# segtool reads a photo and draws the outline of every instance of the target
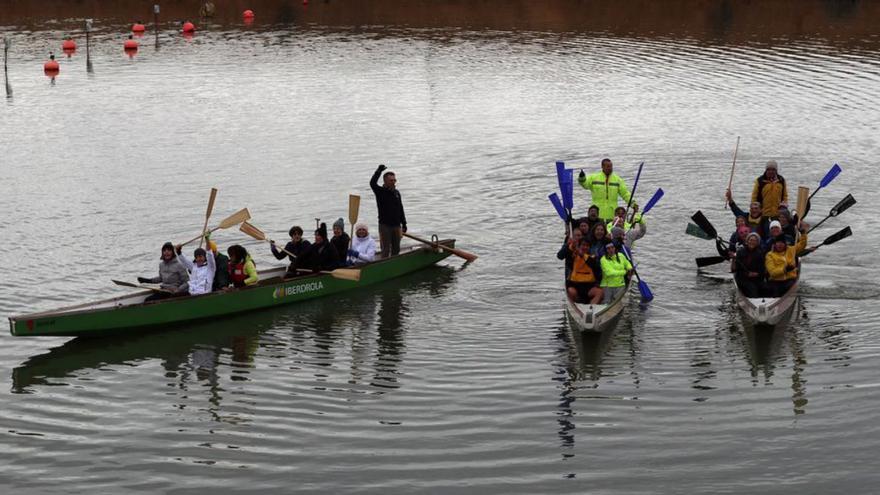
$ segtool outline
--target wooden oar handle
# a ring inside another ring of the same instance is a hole
[[[298,257],[292,253],[291,253],[284,248],[279,248],[275,242],[275,241],[267,239],[265,239],[265,241],[270,243],[270,245],[271,245],[295,259],[299,258]]]
[[[449,247],[439,243],[434,243],[430,241],[426,240],[405,232],[402,232],[402,235],[422,243],[445,250],[451,253],[468,261],[473,261],[479,258],[475,255],[459,249]]]
[[[181,243],[180,242],[180,246],[184,246],[202,238],[206,235],[212,233],[220,228],[216,227],[209,230],[208,230],[201,235],[193,238],[185,242]]]

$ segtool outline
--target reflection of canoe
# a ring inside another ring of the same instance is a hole
[[[798,290],[798,282],[796,281],[788,291],[782,296],[777,298],[765,297],[760,297],[750,298],[745,296],[734,280],[734,284],[736,288],[736,296],[737,304],[751,323],[757,325],[763,325],[772,326],[776,325],[789,315],[792,308],[797,300]]]
[[[166,326],[175,323],[216,317],[307,300],[381,282],[425,268],[449,256],[449,252],[425,246],[419,246],[401,250],[401,255],[362,265],[360,282],[337,279],[328,274],[318,274],[282,280],[286,268],[282,267],[261,272],[260,284],[242,289],[169,299],[147,303],[143,302],[152,291],[141,291],[130,295],[44,312],[9,317],[11,334],[17,336],[75,336],[97,334],[118,334],[135,332],[146,327]],[[454,247],[454,240],[439,241],[445,246]]]
[[[632,279],[630,279],[625,289],[607,305],[603,304],[582,304],[571,301],[567,294],[565,298],[567,314],[577,329],[583,332],[602,332],[615,327],[629,298],[629,294],[632,283]]]

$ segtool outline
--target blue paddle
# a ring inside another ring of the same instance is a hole
[[[566,170],[565,165],[563,161],[556,161],[556,165],[557,177],[562,197],[562,203],[566,210],[570,211],[573,207],[573,175],[571,170]]]
[[[639,166],[631,194],[627,204],[626,211],[623,218],[625,219],[628,215],[628,211],[630,208],[637,188],[640,176],[644,163],[644,161],[642,161]],[[629,222],[633,224],[635,212]]]
[[[807,200],[807,212],[805,212],[803,216],[806,217],[806,215],[809,210],[809,205],[812,198],[817,192],[831,183],[842,171],[841,167],[836,163],[828,171],[825,175],[820,182],[819,187],[812,192],[809,196]]]
[[[644,215],[648,213],[663,196],[664,192],[661,187],[657,189],[657,190],[645,206],[643,210],[642,215]]]
[[[561,219],[565,222],[567,222],[567,214],[563,206],[557,193],[554,192],[548,196],[550,201],[556,210]]]
[[[633,266],[633,274],[637,277],[639,291],[644,302],[650,302],[654,297],[647,283],[642,280],[639,276],[634,264],[632,260],[632,256],[630,251],[624,244],[620,247],[622,247],[624,254]]]

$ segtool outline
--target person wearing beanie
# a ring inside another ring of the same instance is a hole
[[[606,223],[613,219],[615,206],[617,208],[619,198],[628,203],[630,199],[630,194],[625,182],[617,174],[613,173],[613,162],[608,158],[604,158],[601,162],[601,170],[588,176],[581,170],[578,176],[578,183],[591,193],[591,204],[598,206],[599,210],[598,216]]]
[[[763,217],[770,219],[777,217],[778,213],[778,209],[780,205],[787,205],[788,197],[788,193],[785,180],[782,176],[778,174],[778,163],[774,160],[770,160],[766,164],[764,173],[756,179],[753,189],[751,200],[761,204]]]
[[[774,220],[769,223],[768,234],[767,238],[763,242],[762,248],[764,252],[768,252],[772,250],[773,239],[779,236],[783,235],[782,227],[778,220]]]
[[[216,260],[213,253],[209,256],[205,250],[201,248],[195,248],[192,261],[187,258],[182,252],[182,246],[178,244],[175,248],[177,253],[177,258],[189,273],[189,281],[188,286],[190,295],[198,295],[212,292],[213,288],[216,271]]]
[[[314,241],[299,259],[299,265],[304,269],[311,270],[316,273],[322,271],[328,271],[339,267],[339,256],[334,246],[329,241],[327,237],[326,223],[321,223],[318,229],[315,230],[314,237]]]
[[[344,230],[344,222],[342,218],[338,218],[332,225],[333,235],[330,241],[339,256],[338,262],[341,267],[346,264],[347,254],[351,244],[351,238]]]
[[[768,281],[768,297],[782,297],[798,278],[797,259],[797,254],[806,248],[807,239],[806,226],[802,226],[800,237],[794,246],[789,245],[784,235],[779,235],[772,239],[772,249],[766,254],[765,263]]]
[[[736,256],[733,262],[733,269],[734,275],[737,285],[745,296],[752,298],[764,296],[764,282],[766,277],[765,254],[761,247],[761,237],[756,233],[747,233],[745,246],[736,252]]]
[[[400,193],[396,186],[397,181],[395,173],[390,171],[383,173],[387,168],[384,164],[380,164],[374,173],[370,181],[370,186],[376,198],[378,211],[378,226],[381,248],[381,258],[399,254],[402,234],[407,232],[407,223]],[[383,186],[378,186],[378,180],[381,174],[383,178]]]
[[[627,257],[618,253],[617,245],[613,242],[608,242],[605,247],[605,254],[600,261],[602,276],[600,286],[603,291],[603,304],[610,304],[626,287],[626,278],[631,276],[633,268]]]
[[[142,277],[137,278],[138,282],[143,283],[159,283],[161,289],[165,289],[168,292],[155,292],[146,298],[145,302],[163,299],[174,296],[188,295],[188,286],[189,276],[187,271],[184,266],[180,263],[175,255],[175,247],[171,242],[167,242],[162,246],[159,267],[159,276],[150,278]]]
[[[276,259],[281,260],[288,256],[290,263],[287,270],[283,278],[291,278],[298,275],[297,269],[299,265],[299,259],[309,248],[311,244],[308,240],[303,240],[303,231],[300,226],[294,225],[289,231],[290,241],[285,245],[284,249],[287,253],[278,249],[273,241],[270,245],[271,252]],[[293,256],[286,254],[290,252]]]
[[[355,236],[352,240],[350,249],[347,251],[349,264],[354,265],[368,263],[373,261],[375,257],[376,247],[376,243],[374,239],[370,237],[367,225],[363,223],[359,223],[354,226]]]

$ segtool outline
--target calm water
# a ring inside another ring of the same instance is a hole
[[[150,34],[133,60],[121,53],[129,16],[52,10],[58,21],[27,12],[1,17],[0,31],[11,39],[9,67],[13,96],[0,104],[0,257],[8,269],[0,284],[0,317],[126,293],[109,280],[153,273],[161,243],[198,234],[210,186],[220,188],[214,220],[247,205],[255,224],[281,239],[290,226],[346,216],[349,191],[364,195],[361,214],[375,228],[375,207],[366,182],[378,162],[397,170],[412,232],[452,237],[481,258],[467,267],[454,258],[431,270],[349,295],[125,339],[77,340],[0,337],[0,486],[24,493],[81,491],[95,493],[223,491],[409,493],[869,493],[880,479],[874,458],[880,445],[878,309],[879,273],[870,255],[880,238],[870,196],[880,187],[875,168],[880,134],[880,39],[861,28],[877,12],[861,3],[842,11],[817,1],[797,20],[781,17],[774,35],[743,20],[769,15],[737,5],[729,22],[711,12],[603,30],[601,22],[587,30],[535,12],[499,9],[499,17],[455,17],[458,1],[438,9],[445,27],[423,22],[424,12],[400,13],[385,24],[377,12],[341,13],[336,3],[310,5],[247,27],[226,11],[189,41],[176,34],[169,14],[156,47]],[[834,162],[845,172],[814,199],[814,222],[850,191],[860,203],[813,234],[817,242],[848,224],[855,235],[806,258],[800,305],[790,325],[769,332],[743,326],[729,283],[695,273],[693,257],[713,255],[712,244],[683,235],[688,218],[698,207],[725,232],[733,222],[722,201],[736,136],[741,136],[734,191],[741,204],[767,158],[777,159],[788,182],[813,187]],[[605,155],[630,182],[640,161],[646,162],[637,194],[642,203],[659,186],[667,193],[650,215],[648,236],[639,243],[640,271],[657,296],[646,308],[633,301],[617,331],[597,338],[572,335],[562,310],[561,266],[554,257],[563,229],[545,196],[555,190],[554,160],[593,170]],[[53,82],[42,74],[42,63],[85,14],[96,17],[91,74],[86,71],[84,39]],[[265,249],[233,229],[216,235],[221,246],[240,241],[255,251],[261,268],[277,264]],[[585,15],[574,4],[569,18]]]

